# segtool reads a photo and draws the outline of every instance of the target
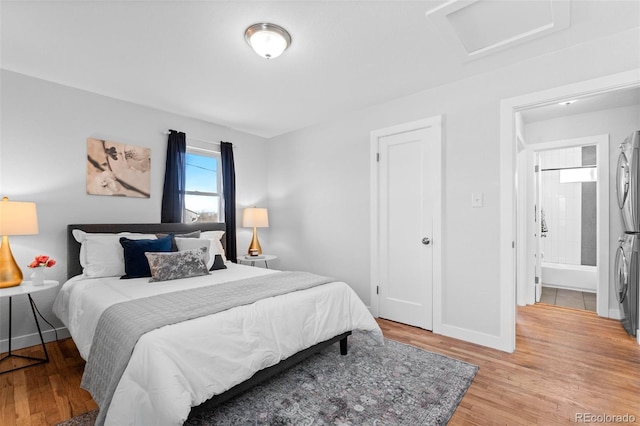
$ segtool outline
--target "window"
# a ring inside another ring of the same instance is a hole
[[[560,183],[567,183],[590,182],[597,182],[597,167],[577,167],[575,168],[568,168],[560,170]]]
[[[215,152],[193,147],[187,147],[186,160],[186,176],[185,209],[183,217],[183,222],[222,222],[222,193],[221,160],[220,154]]]

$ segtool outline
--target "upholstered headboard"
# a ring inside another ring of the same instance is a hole
[[[160,223],[150,224],[140,223],[138,224],[76,224],[67,226],[67,279],[83,273],[79,258],[80,250],[81,245],[75,239],[72,234],[73,229],[78,229],[90,233],[116,233],[123,232],[146,233],[186,233],[198,230],[207,231],[225,230],[225,223]],[[222,239],[223,246],[226,250],[226,234]]]

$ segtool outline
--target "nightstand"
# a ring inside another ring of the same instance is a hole
[[[264,262],[266,268],[268,269],[268,262],[279,258],[275,255],[270,255],[264,254],[257,256],[252,256],[248,255],[238,256],[237,259],[239,262],[243,262],[250,263],[250,266],[255,266],[255,262]]]
[[[36,312],[37,307],[31,295],[38,292],[52,289],[58,286],[60,282],[53,280],[45,280],[43,285],[35,286],[30,281],[24,281],[21,285],[7,288],[0,288],[0,299],[9,298],[9,317],[8,352],[0,360],[0,364],[11,357],[32,360],[37,362],[7,370],[0,370],[0,374],[2,374],[21,369],[49,362],[49,358]],[[27,295],[38,331],[45,357],[42,358],[13,354],[11,346],[12,332],[12,297],[22,295]]]

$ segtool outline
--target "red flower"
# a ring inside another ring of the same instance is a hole
[[[47,267],[51,267],[55,265],[56,261],[48,256],[44,255],[39,255],[35,257],[35,259],[27,266],[30,268]]]

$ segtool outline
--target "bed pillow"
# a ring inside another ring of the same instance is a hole
[[[197,230],[192,232],[179,234],[177,233],[157,233],[155,234],[157,238],[160,238],[172,235],[175,237],[188,238],[200,238],[201,234],[201,230]]]
[[[213,241],[209,239],[200,239],[175,237],[174,240],[177,247],[177,251],[184,251],[198,249],[203,247],[207,249],[205,258],[205,262],[209,270],[213,265],[213,257],[209,254],[216,251],[212,250]]]
[[[174,252],[149,252],[145,253],[151,273],[151,277],[149,282],[156,282],[207,275],[210,274],[204,260],[208,250],[205,246],[198,249]]]
[[[205,260],[207,267],[210,271],[222,269],[226,269],[222,255],[217,253],[218,249],[213,239],[201,239],[175,237],[174,239],[179,251],[191,250],[203,247],[207,248],[207,252]],[[215,253],[212,255],[209,253]]]
[[[155,234],[157,238],[160,238],[165,237],[169,235],[173,235],[173,237],[188,238],[200,238],[201,233],[200,229],[192,232],[180,234],[172,233],[157,233]],[[175,241],[172,244],[172,251],[178,251],[177,244],[176,246]]]
[[[138,240],[121,237],[120,242],[123,248],[125,267],[125,275],[121,276],[122,279],[138,278],[143,277],[150,277],[151,273],[147,259],[144,254],[147,252],[172,252],[172,235],[166,237],[154,239],[142,239]]]
[[[225,233],[225,231],[206,231],[201,233],[200,239],[208,239],[214,242],[211,247],[211,254],[220,254],[224,262],[227,261],[224,250],[221,240]]]
[[[121,276],[125,273],[125,265],[123,253],[123,249],[118,240],[124,236],[130,239],[154,239],[157,237],[153,234],[145,234],[125,232],[121,233],[89,233],[75,228],[71,233],[77,242],[81,244],[79,260],[83,270],[83,275],[91,278]]]

